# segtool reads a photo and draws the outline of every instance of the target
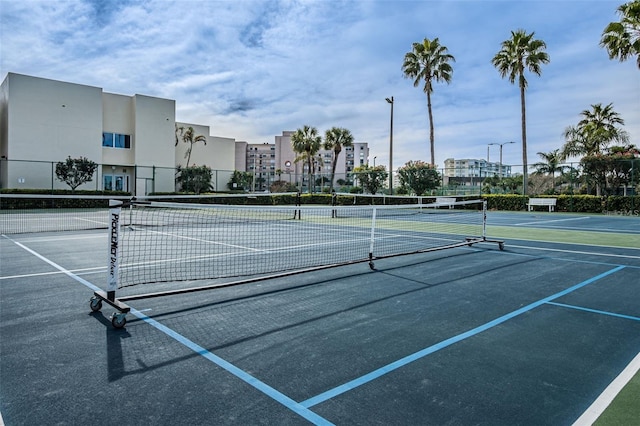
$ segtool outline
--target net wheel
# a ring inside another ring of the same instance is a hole
[[[97,312],[101,310],[102,306],[102,302],[99,298],[95,297],[92,297],[90,300],[90,307],[93,312]]]
[[[504,243],[500,242],[499,245],[499,250],[503,251],[504,249]]]
[[[127,321],[126,318],[126,314],[118,313],[113,313],[111,321],[114,328],[119,329],[124,327]]]
[[[375,266],[373,262],[369,262],[369,266],[371,270],[375,270]]]

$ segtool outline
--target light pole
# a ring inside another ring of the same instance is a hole
[[[375,165],[377,156],[374,156],[373,159],[373,166],[375,169]]]
[[[394,100],[393,96],[390,98],[386,98],[386,101],[391,105],[390,122],[390,138],[389,171],[389,195],[393,195],[393,168],[392,164],[393,146],[393,116]]]
[[[516,142],[510,141],[509,142],[499,143],[491,143],[487,145],[499,145],[500,149],[499,150],[499,174],[501,180],[502,178],[502,152],[503,146],[507,144],[512,144]]]

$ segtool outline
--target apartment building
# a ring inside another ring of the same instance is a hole
[[[187,144],[176,142],[176,128],[181,127],[193,127],[195,132],[206,137],[207,143],[194,146],[191,158],[197,160],[198,165],[206,165],[214,169],[229,170],[234,161],[235,139],[209,136],[209,127],[175,121],[175,101],[137,94],[130,96],[104,92],[102,88],[41,78],[9,72],[0,87],[0,188],[18,188],[33,189],[52,188],[69,189],[66,185],[54,178],[53,165],[69,156],[73,158],[84,157],[100,165],[92,182],[82,185],[79,189],[101,190],[105,189],[122,190],[140,195],[155,191],[175,191],[175,168],[179,165],[185,166]],[[219,176],[220,183],[226,184],[230,170],[226,176]]]
[[[461,159],[447,158],[445,162],[444,177],[462,177],[466,178],[473,177],[481,178],[499,176],[506,177],[511,176],[511,166],[479,159]]]
[[[297,155],[293,150],[291,142],[293,131],[283,131],[281,135],[275,136],[274,143],[251,144],[246,142],[236,142],[236,170],[254,173],[255,189],[259,191],[267,190],[271,182],[282,180],[289,182],[297,186],[301,183],[306,187],[308,176],[308,163],[301,161],[296,162]],[[335,173],[335,182],[341,179],[346,181],[350,178],[350,174],[356,166],[367,164],[369,155],[368,143],[358,142],[349,147],[343,147],[338,157]],[[334,155],[333,151],[321,149],[316,156],[313,163],[313,175],[322,182],[329,183]]]

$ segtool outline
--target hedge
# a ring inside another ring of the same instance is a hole
[[[37,198],[11,198],[10,194],[57,195],[92,195],[128,197],[129,193],[116,191],[57,190],[49,191],[22,189],[0,189],[0,194],[6,196],[0,200],[0,209],[31,208],[72,208],[107,207],[106,201],[77,198],[59,199],[53,205],[51,200],[43,202]],[[557,198],[556,212],[601,213],[639,216],[640,212],[640,196],[613,196],[605,197],[589,195],[560,195],[556,196],[536,196],[536,198]],[[242,197],[231,197],[226,194],[203,194],[208,196],[193,201],[212,204],[249,205],[295,205],[297,194],[266,194],[246,194]],[[341,194],[336,197],[337,204],[342,206],[357,205],[381,205],[410,204],[415,202],[415,197],[403,197],[367,196]],[[487,201],[488,210],[527,211],[528,196],[507,194],[486,194],[481,197]],[[333,195],[322,193],[300,195],[300,203],[304,205],[331,205]],[[165,197],[164,201],[190,201],[176,197],[184,194],[168,193],[154,193]],[[435,202],[436,197],[430,196],[422,198],[424,204]],[[479,198],[477,196],[456,196],[457,201]]]

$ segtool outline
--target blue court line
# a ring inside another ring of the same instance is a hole
[[[523,307],[461,334],[450,338],[400,359],[360,377],[301,402],[300,405],[308,408],[328,400],[374,380],[384,375],[409,364],[424,357],[496,326],[553,300],[561,297],[619,271],[626,267],[622,265],[591,278],[557,293]]]
[[[265,383],[257,379],[241,369],[216,355],[175,331],[165,326],[153,319],[132,308],[131,313],[137,317],[193,351],[199,355],[212,362],[263,393],[309,421],[316,425],[334,425],[332,423],[308,409]]]
[[[572,305],[565,304],[554,302],[547,302],[548,304],[557,306],[584,311],[594,313],[606,315],[620,318],[633,320],[640,321],[640,317],[636,317],[627,315],[593,309]]]
[[[148,317],[135,309],[131,308],[130,313],[140,319],[162,332],[206,359],[212,362],[283,405],[287,408],[301,416],[316,425],[328,426],[333,424],[290,398],[259,380],[225,360],[215,355],[204,348],[171,329]],[[53,267],[63,273],[94,291],[100,290],[98,287],[86,280],[74,274],[63,267],[41,255],[28,247],[3,235],[5,237],[20,247]]]

